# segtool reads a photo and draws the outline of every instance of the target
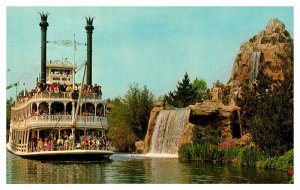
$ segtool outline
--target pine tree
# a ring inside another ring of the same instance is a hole
[[[195,103],[198,93],[197,94],[197,89],[194,89],[192,83],[190,83],[190,81],[189,77],[187,73],[185,73],[184,77],[182,81],[183,82],[178,82],[176,90],[172,92],[172,91],[168,93],[169,94],[165,96],[165,101],[167,101],[167,103],[172,105],[176,107],[185,107],[191,104]]]

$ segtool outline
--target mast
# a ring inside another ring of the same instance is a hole
[[[82,92],[84,81],[85,76],[86,72],[87,65],[87,61],[85,61],[84,66],[84,71],[82,80],[81,87],[79,93],[79,95],[76,108],[75,114],[73,118],[72,125],[73,129],[72,127],[72,136],[74,133],[74,128],[76,127],[76,123],[79,110],[80,103],[82,94]]]

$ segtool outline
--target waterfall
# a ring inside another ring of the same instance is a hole
[[[251,65],[250,70],[251,68],[249,75],[249,84],[253,83],[253,82],[256,78],[258,74],[258,67],[260,62],[261,52],[252,52],[251,59]]]
[[[152,137],[151,139],[150,150],[149,154],[152,155],[172,155],[176,157],[177,157],[178,153],[179,145],[180,136],[181,137],[185,127],[189,120],[190,110],[191,109],[181,108],[183,109],[168,110],[164,110],[160,111],[156,121]]]

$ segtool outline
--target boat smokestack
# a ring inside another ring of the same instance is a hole
[[[41,83],[46,83],[46,53],[47,35],[47,28],[49,25],[47,21],[47,20],[49,13],[44,14],[43,11],[41,14],[40,12],[41,20],[41,21],[39,25],[41,28]]]
[[[91,16],[87,17],[86,18],[86,23],[87,25],[85,27],[87,35],[87,76],[86,81],[87,85],[92,85],[92,35],[94,27],[93,26],[93,21],[94,17],[89,17]]]

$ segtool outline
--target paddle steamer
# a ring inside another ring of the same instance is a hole
[[[113,153],[110,148],[111,141],[105,136],[108,129],[107,116],[107,103],[102,97],[101,86],[92,83],[92,48],[93,18],[90,17],[86,18],[86,24],[87,41],[85,45],[87,46],[87,59],[82,65],[84,71],[82,83],[75,85],[75,74],[80,68],[71,63],[67,60],[46,61],[47,33],[48,24],[47,19],[49,14],[40,13],[41,21],[39,25],[41,28],[41,76],[36,82],[36,88],[25,95],[17,98],[11,110],[11,121],[7,149],[11,152],[22,157],[37,159],[94,159],[109,158]],[[73,40],[73,45],[76,46],[77,41]]]

